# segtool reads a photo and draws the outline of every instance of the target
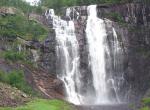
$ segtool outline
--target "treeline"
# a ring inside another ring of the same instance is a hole
[[[106,3],[110,4],[123,3],[136,2],[147,3],[145,4],[150,3],[150,0],[41,0],[41,5],[44,6],[51,8],[58,9],[56,8],[71,6],[78,6],[85,5],[98,4],[102,4]]]
[[[35,12],[40,13],[42,13],[42,10],[40,6],[32,6],[28,3],[24,1],[26,0],[0,0],[0,7],[6,6],[9,7],[14,7],[21,10],[25,13]]]
[[[39,0],[41,1],[38,6],[32,6],[28,3],[24,1],[26,0],[0,0],[0,6],[12,6],[20,9],[25,13],[32,12],[41,13],[43,12],[42,7],[54,8],[55,9],[62,7],[73,6],[79,6],[83,5],[98,4],[106,3],[113,4],[118,3],[133,2],[138,2],[147,3],[145,4],[150,3],[150,0]]]
[[[52,8],[56,8],[68,6],[72,6],[77,5],[75,6],[86,5],[94,4],[107,3],[119,3],[129,1],[131,0],[41,0],[41,5]]]
[[[0,15],[0,37],[7,37],[16,38],[17,36],[21,36],[23,38],[27,40],[31,40],[33,39],[38,40],[42,40],[46,37],[47,37],[48,32],[47,28],[43,26],[43,25],[39,23],[35,20],[29,20],[28,15],[32,12],[38,13],[42,13],[41,8],[40,6],[32,6],[28,3],[22,0],[0,0],[0,7],[15,7],[17,11],[16,12],[14,15]],[[25,14],[22,14],[23,13]]]
[[[146,4],[150,4],[150,0],[139,0],[137,1],[142,2]]]

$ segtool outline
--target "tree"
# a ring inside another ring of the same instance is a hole
[[[122,1],[125,1],[123,0],[41,0],[41,5],[51,8],[55,8],[53,9],[57,8],[69,6],[80,5],[88,5],[92,4],[105,3],[118,3]]]

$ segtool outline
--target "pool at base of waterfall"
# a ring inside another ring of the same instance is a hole
[[[79,106],[78,105],[77,110],[133,110],[132,106],[131,108],[130,105],[126,104],[113,104],[111,105],[92,105],[94,106],[91,105],[87,106],[89,105],[85,106]]]

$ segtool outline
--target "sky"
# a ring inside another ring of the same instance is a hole
[[[39,2],[39,0],[25,0],[28,2],[32,5],[38,4],[36,3]]]

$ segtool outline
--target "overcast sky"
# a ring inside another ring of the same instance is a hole
[[[25,0],[28,2],[32,5],[36,4],[35,3],[35,2],[39,2],[39,0]]]

